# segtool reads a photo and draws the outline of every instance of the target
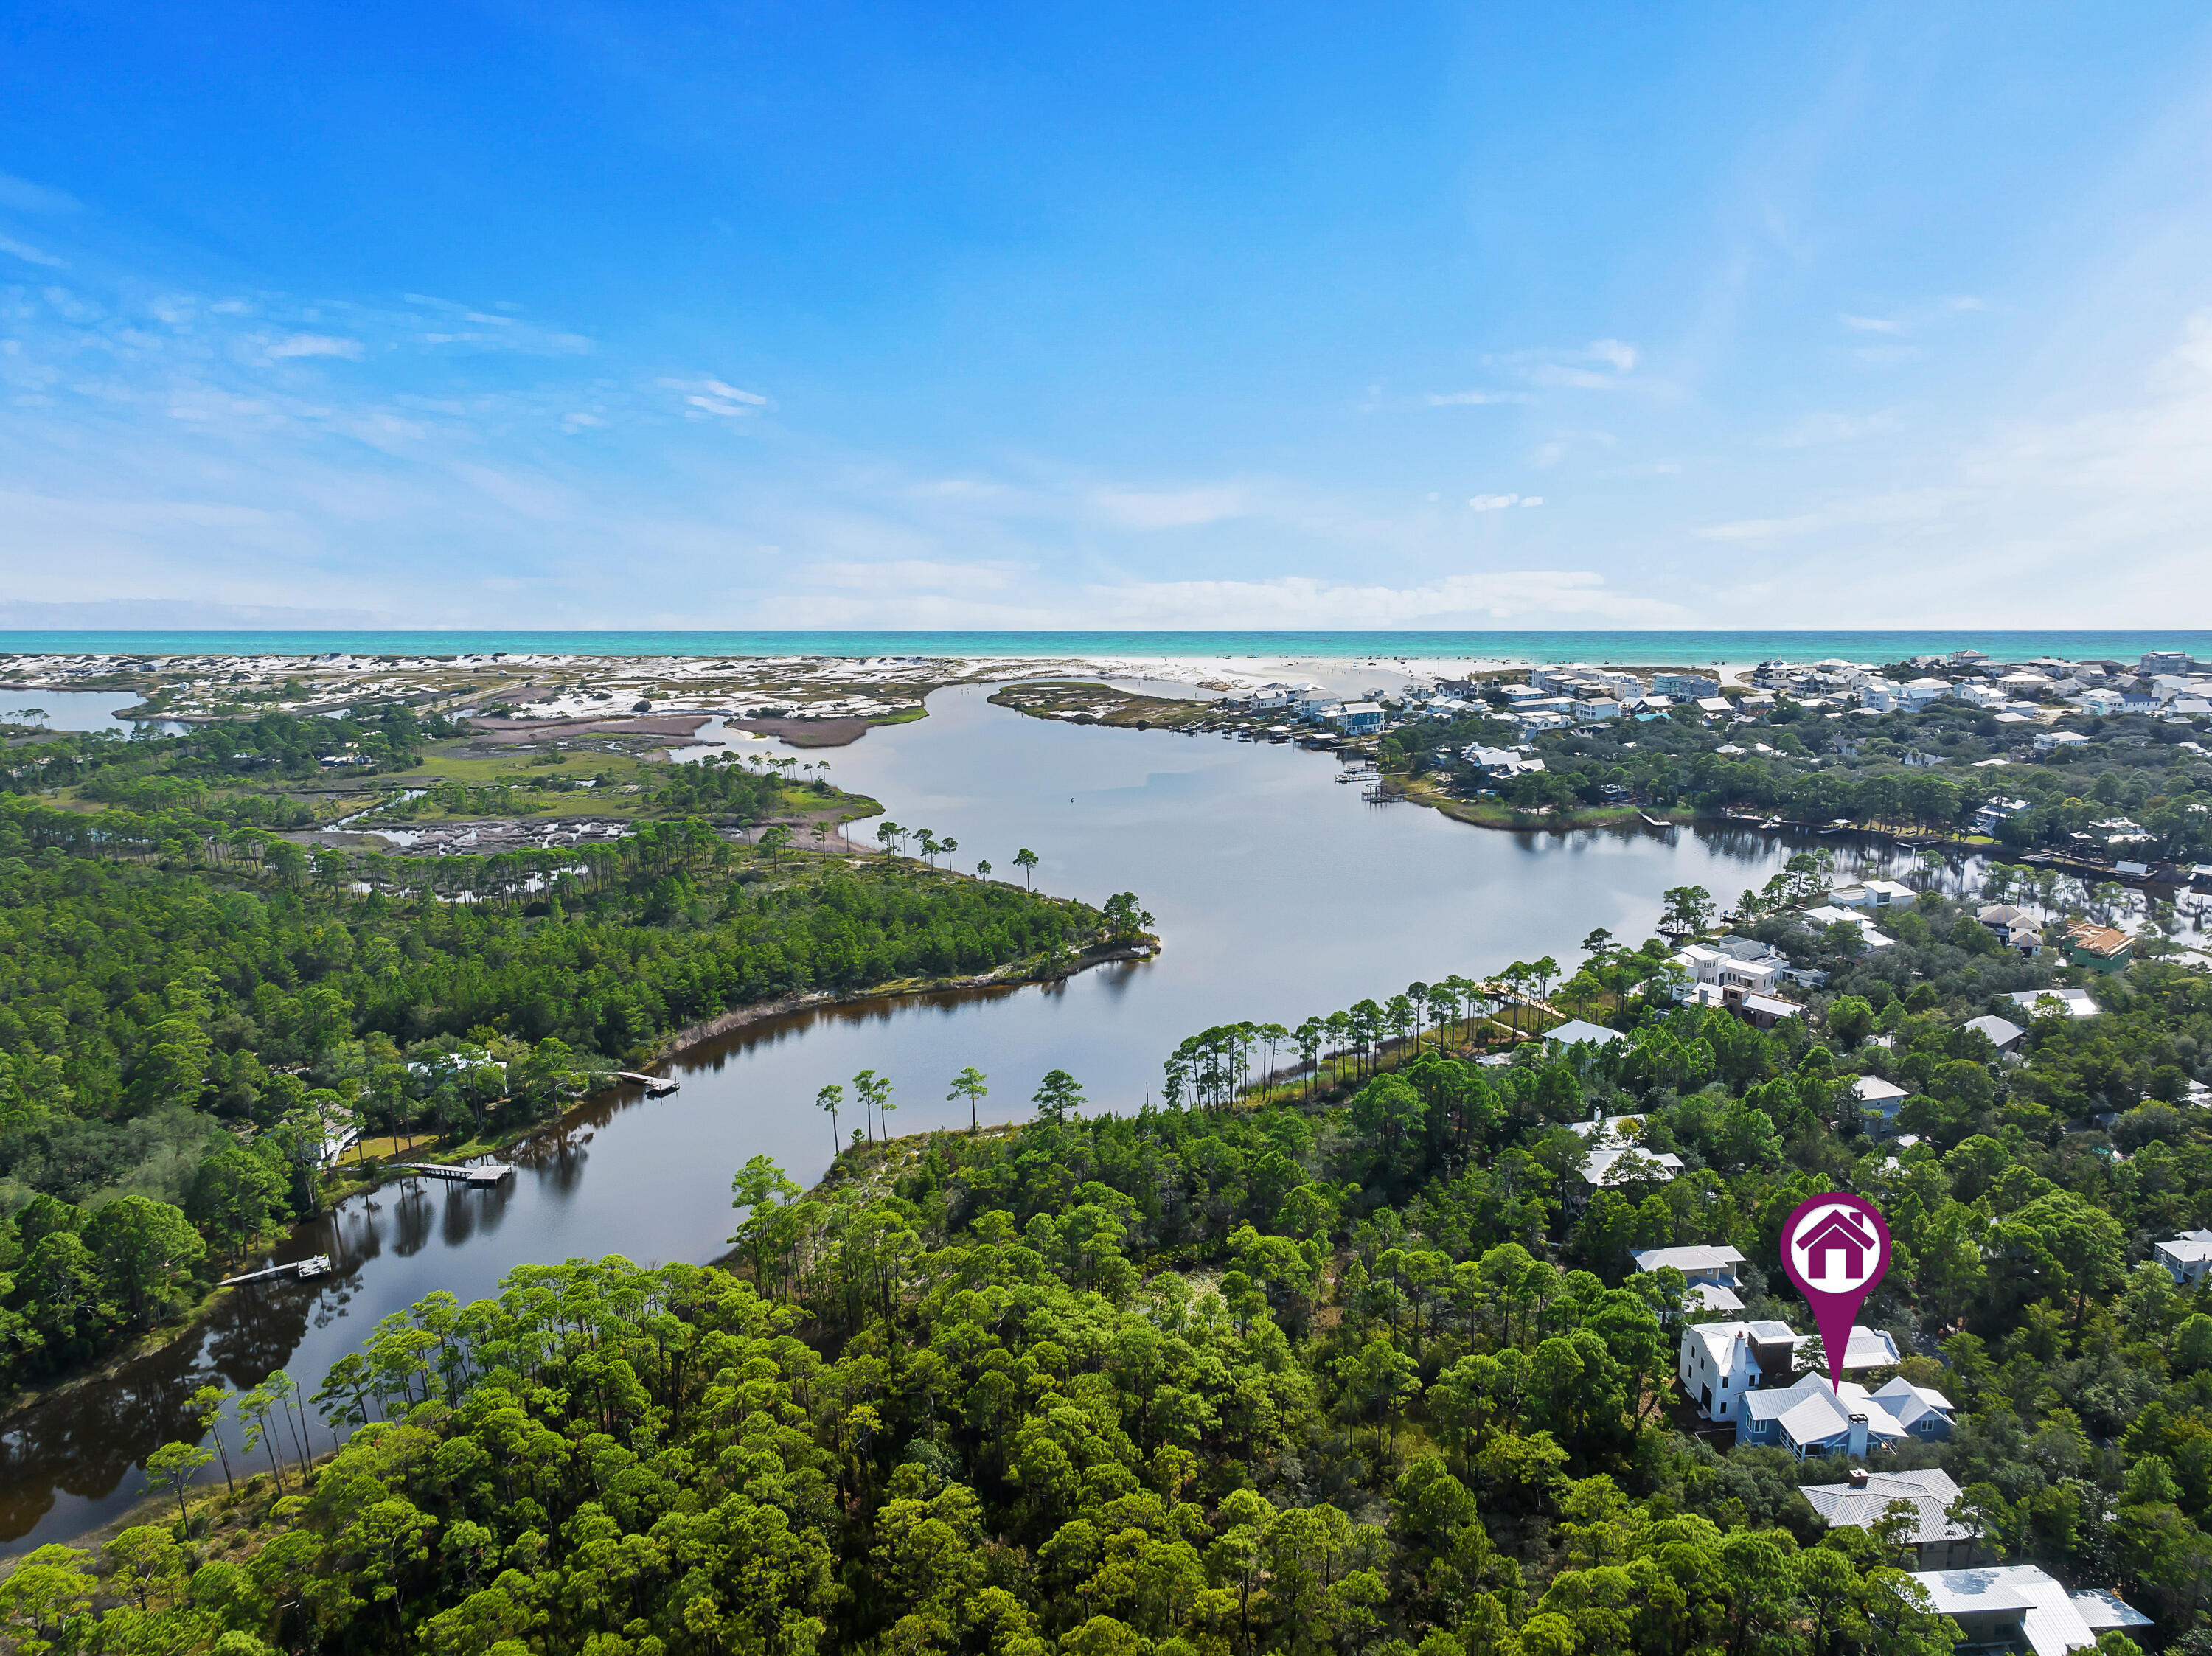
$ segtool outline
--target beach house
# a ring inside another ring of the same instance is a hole
[[[1872,1529],[1888,1517],[1894,1505],[1902,1501],[1912,1512],[1913,1526],[1903,1539],[1905,1567],[1922,1570],[1948,1569],[1972,1565],[1985,1555],[1975,1530],[1948,1517],[1948,1510],[1962,1492],[1955,1482],[1941,1469],[1884,1473],[1853,1467],[1845,1483],[1803,1485],[1799,1491],[1831,1528]]]
[[[1957,1656],[1974,1656],[1974,1653],[2027,1649],[2034,1656],[2067,1656],[2068,1652],[2095,1648],[2101,1632],[2148,1628],[2152,1620],[2105,1588],[2072,1593],[2037,1565],[2020,1564],[1912,1572],[1912,1579],[1926,1592],[1934,1610],[1951,1618],[1962,1634]]]
[[[1638,1272],[1649,1274],[1673,1268],[1688,1281],[1687,1303],[1702,1311],[1731,1311],[1742,1309],[1742,1303],[1735,1290],[1741,1286],[1737,1272],[1747,1258],[1735,1247],[1724,1245],[1688,1245],[1685,1246],[1632,1250],[1630,1256]]]

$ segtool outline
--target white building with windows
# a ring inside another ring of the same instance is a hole
[[[1905,1385],[1900,1380],[1875,1393],[1848,1380],[1832,1391],[1824,1373],[1808,1374],[1786,1388],[1754,1391],[1744,1397],[1738,1416],[1737,1443],[1784,1447],[1799,1459],[1841,1453],[1862,1459],[1872,1450],[1917,1439],[1928,1441],[1949,1432],[1950,1413],[1917,1405],[1915,1416],[1923,1426],[1916,1430],[1899,1419],[1892,1404],[1904,1400],[1896,1389]],[[1905,1386],[1917,1404],[1920,1394]]]
[[[1685,1392],[1704,1417],[1716,1421],[1741,1421],[1746,1398],[1757,1392],[1763,1381],[1782,1378],[1791,1373],[1796,1361],[1796,1335],[1788,1325],[1775,1320],[1732,1321],[1692,1325],[1684,1331],[1678,1371]]]
[[[1638,1271],[1649,1274],[1669,1268],[1680,1272],[1689,1284],[1686,1301],[1703,1311],[1731,1311],[1742,1309],[1742,1303],[1735,1290],[1741,1286],[1737,1272],[1746,1258],[1736,1248],[1723,1245],[1692,1245],[1632,1251],[1631,1257]]]
[[[2157,1263],[2164,1266],[2179,1286],[2202,1283],[2212,1269],[2212,1229],[2185,1231],[2179,1237],[2154,1244],[2154,1256]]]

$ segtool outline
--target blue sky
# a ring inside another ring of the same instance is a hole
[[[0,23],[0,622],[90,622],[103,601],[173,601],[180,619],[584,627],[2212,626],[2212,15],[2191,6],[1137,7],[22,5]]]

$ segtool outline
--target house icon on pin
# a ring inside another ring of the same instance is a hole
[[[1792,1246],[1805,1258],[1808,1276],[1821,1282],[1840,1281],[1854,1284],[1866,1275],[1865,1258],[1878,1249],[1878,1242],[1846,1210],[1832,1210],[1810,1229],[1793,1239]],[[1842,1255],[1840,1271],[1837,1267],[1836,1258]],[[1821,1268],[1813,1269],[1817,1261]]]

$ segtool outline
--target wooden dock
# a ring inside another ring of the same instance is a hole
[[[430,1164],[389,1164],[388,1171],[413,1173],[467,1185],[471,1187],[489,1187],[495,1186],[514,1174],[515,1170],[511,1164],[493,1162],[466,1165]]]
[[[224,1279],[217,1283],[217,1287],[227,1287],[280,1278],[309,1280],[328,1274],[333,1267],[329,1255],[319,1254],[302,1260],[272,1266]]]
[[[630,1071],[615,1071],[616,1079],[644,1087],[649,1095],[659,1096],[678,1091],[680,1083],[671,1078]]]

